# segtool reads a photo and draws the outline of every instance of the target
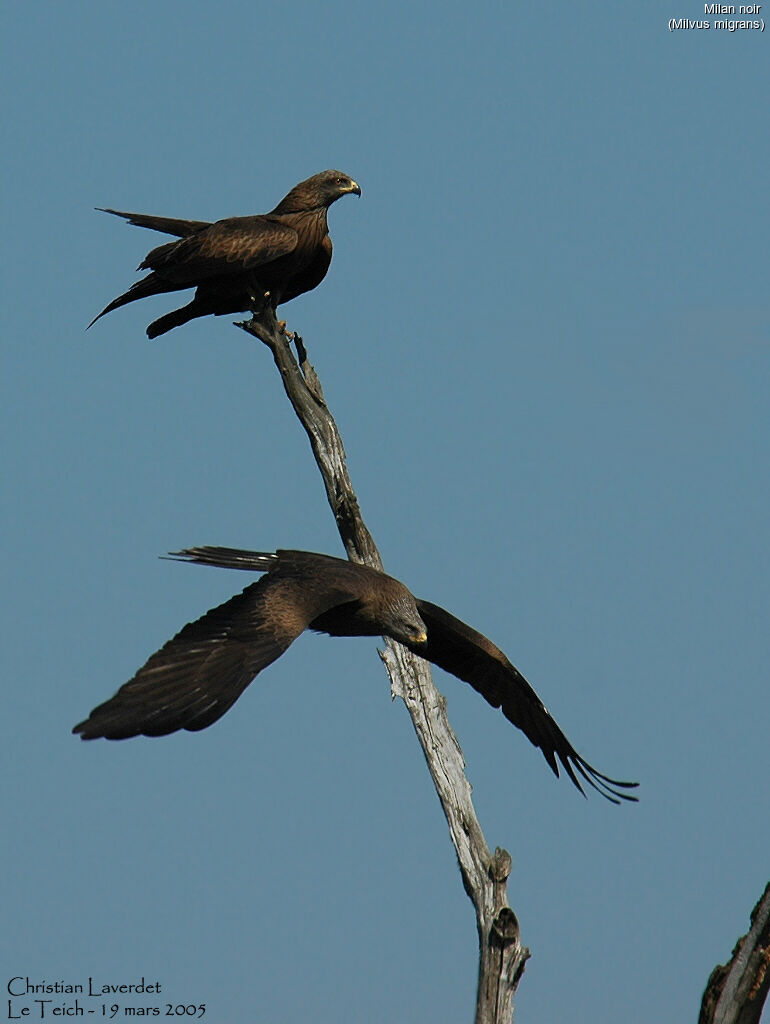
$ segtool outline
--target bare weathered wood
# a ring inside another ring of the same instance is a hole
[[[510,854],[498,848],[493,855],[487,846],[473,806],[463,755],[446,714],[445,700],[434,685],[428,663],[389,638],[383,638],[386,646],[381,656],[390,678],[392,695],[402,697],[410,715],[449,826],[464,886],[476,909],[480,956],[475,1024],[509,1024],[513,1015],[513,995],[530,953],[521,945],[517,917],[507,905],[506,885],[511,866]],[[309,438],[343,544],[350,560],[382,570],[380,553],[364,523],[348,472],[343,443],[335,422],[327,406],[318,376],[309,362],[301,337],[284,334],[269,309],[239,325],[270,348],[287,394]],[[291,349],[292,340],[297,350],[297,359]]]
[[[770,882],[751,914],[751,927],[747,934],[740,938],[734,948],[730,961],[725,965],[718,965],[711,974],[702,1001],[698,1024],[759,1024],[764,1004],[770,989]]]

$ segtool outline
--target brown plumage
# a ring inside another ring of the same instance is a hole
[[[268,302],[274,308],[317,286],[325,276],[332,258],[332,244],[328,233],[327,212],[330,205],[345,194],[362,192],[354,180],[340,171],[326,170],[296,185],[270,214],[231,218],[212,223],[109,210],[104,211],[124,218],[131,224],[178,236],[179,240],[161,245],[151,251],[137,269],[152,271],[99,313],[89,327],[107,313],[123,305],[148,296],[196,287],[192,302],[156,320],[146,330],[151,339],[197,317],[259,311]]]
[[[372,569],[327,555],[291,550],[263,553],[216,547],[198,547],[177,552],[179,560],[266,573],[259,581],[183,629],[159,650],[111,699],[95,708],[87,719],[72,729],[84,739],[123,739],[138,735],[161,736],[181,729],[202,730],[223,716],[260,671],[277,659],[306,628],[334,636],[390,636],[416,653],[470,684],[539,747],[557,777],[560,763],[576,787],[583,792],[578,776],[612,802],[637,799],[624,791],[637,784],[618,781],[599,773],[577,753],[530,685],[493,642],[435,604],[416,599],[398,580]]]

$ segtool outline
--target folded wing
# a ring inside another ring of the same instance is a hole
[[[184,237],[188,236],[210,226],[211,222],[189,220],[119,211],[109,208],[96,208],[101,211],[124,218],[129,224],[146,228],[163,233]]]
[[[291,227],[276,221],[267,216],[252,216],[219,221],[176,242],[164,244],[151,251],[138,269],[151,269],[177,284],[198,284],[206,278],[222,275],[232,275],[234,271],[252,271],[294,251],[298,243],[298,232]]]

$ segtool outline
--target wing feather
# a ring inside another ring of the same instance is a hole
[[[199,284],[204,278],[231,274],[235,271],[252,271],[294,251],[298,243],[298,233],[294,228],[276,221],[266,215],[221,220],[177,242],[164,244],[151,251],[138,269],[153,269],[175,283]]]
[[[124,218],[131,225],[138,226],[181,237],[185,237],[211,226],[211,222],[170,218],[154,215],[140,214],[115,210],[110,208],[96,208],[100,211]]]
[[[427,627],[428,639],[426,644],[411,646],[414,652],[468,683],[494,707],[500,707],[508,720],[521,729],[534,745],[540,749],[557,777],[560,763],[573,783],[584,792],[578,776],[612,802],[638,799],[622,790],[634,788],[637,784],[611,779],[596,770],[578,754],[529,683],[501,651],[486,637],[442,608],[429,602],[418,600],[417,607]]]
[[[316,616],[334,606],[340,599],[338,587],[314,586],[304,574],[271,573],[183,629],[150,658],[129,682],[125,683],[111,699],[95,708],[87,718],[72,729],[84,739],[123,739],[139,735],[160,736],[182,729],[196,731],[211,725],[229,709],[257,674],[280,656]]]

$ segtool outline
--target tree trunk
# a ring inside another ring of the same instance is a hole
[[[434,686],[428,663],[389,638],[384,638],[386,649],[380,653],[391,681],[391,692],[405,701],[447,821],[465,889],[476,910],[480,957],[475,1024],[510,1024],[513,1016],[513,996],[530,952],[520,944],[517,918],[506,902],[506,883],[511,867],[510,854],[499,848],[491,855],[473,807],[470,786],[464,774],[464,757],[446,715],[445,699]],[[285,335],[269,308],[240,326],[270,348],[289,399],[308,436],[343,544],[350,560],[383,570],[382,560],[364,521],[348,474],[342,438],[324,400],[321,382],[309,362],[301,337]],[[297,359],[290,348],[292,339],[297,349]]]
[[[734,947],[731,959],[726,965],[718,965],[712,972],[703,996],[698,1024],[759,1024],[764,1003],[770,988],[770,882],[751,914],[751,926],[749,932],[740,938]]]

